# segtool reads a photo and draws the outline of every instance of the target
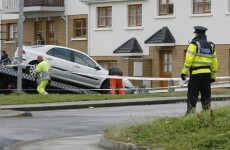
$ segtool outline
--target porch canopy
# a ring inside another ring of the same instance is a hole
[[[145,39],[145,44],[147,44],[151,46],[161,46],[165,47],[170,46],[174,46],[175,44],[175,39],[170,31],[168,27],[163,27],[163,28],[159,30],[151,36],[146,40]]]
[[[128,40],[112,52],[116,54],[122,53],[123,54],[125,53],[128,54],[126,53],[131,54],[138,54],[143,53],[143,51],[141,47],[136,38],[132,38]]]

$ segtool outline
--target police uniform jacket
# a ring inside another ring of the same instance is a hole
[[[190,70],[190,75],[193,75],[203,73],[211,73],[211,78],[215,80],[216,78],[216,74],[218,67],[218,63],[216,55],[216,50],[213,48],[215,47],[213,43],[209,45],[211,45],[212,46],[213,52],[211,53],[200,52],[199,47],[200,49],[200,42],[197,41],[204,41],[202,42],[206,41],[206,37],[204,34],[205,38],[199,37],[194,38],[192,42],[189,45],[186,53],[186,57],[183,69],[182,68],[182,73],[187,75]]]

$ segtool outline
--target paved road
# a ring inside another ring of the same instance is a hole
[[[118,124],[123,125],[131,122],[138,121],[147,121],[157,116],[175,116],[184,115],[186,103],[178,103],[176,104],[152,105],[133,106],[117,107],[95,108],[84,109],[66,110],[48,111],[44,111],[32,112],[33,117],[20,117],[4,118],[0,118],[0,150],[2,150],[3,146],[25,141],[54,138],[70,136],[92,135],[101,134],[105,128],[111,125]],[[223,101],[221,102],[214,102],[212,103],[214,107],[225,105],[230,105],[230,101]],[[198,107],[200,105],[198,102]],[[200,111],[200,107],[198,108]]]

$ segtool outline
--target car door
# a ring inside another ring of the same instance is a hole
[[[71,55],[71,51],[67,49],[58,47],[54,47],[46,52],[46,54],[47,54],[45,58],[47,61],[51,66],[51,73],[52,77],[58,78],[64,80],[70,80],[71,78],[72,68]]]
[[[72,78],[74,80],[76,80],[80,82],[84,85],[94,87],[100,88],[99,87],[101,81],[101,77],[99,76],[103,74],[101,70],[98,66],[91,58],[84,54],[76,51],[74,51],[73,67]]]

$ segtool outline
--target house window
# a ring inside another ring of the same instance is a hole
[[[171,73],[172,71],[172,54],[168,53],[169,54],[164,54],[164,55],[163,58],[164,56],[163,69],[164,73]]]
[[[159,0],[159,15],[173,15],[174,11],[174,0]]]
[[[129,18],[128,22],[128,26],[130,27],[137,26],[142,26],[142,5],[140,4],[136,5],[129,5],[128,20]]]
[[[193,13],[195,14],[210,13],[211,13],[211,0],[193,0]]]
[[[8,32],[9,36],[8,34],[9,40],[13,40],[18,38],[18,28],[17,24],[8,24]]]
[[[78,19],[74,20],[74,36],[77,37],[86,37],[87,32],[86,29],[87,31],[86,25],[87,27],[86,22],[86,18],[82,18],[84,19]]]
[[[98,27],[111,27],[112,25],[112,8],[111,6],[109,7],[99,7],[98,10]]]

